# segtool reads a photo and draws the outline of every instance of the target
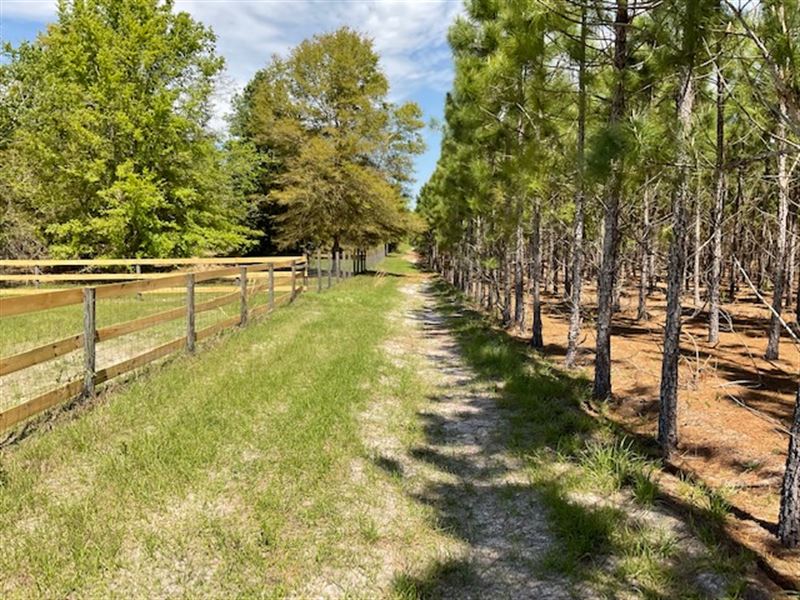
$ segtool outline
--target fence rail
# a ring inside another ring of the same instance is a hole
[[[0,259],[0,267],[11,268],[79,267],[98,267],[121,266],[133,267],[140,266],[190,266],[213,265],[243,265],[273,263],[276,267],[286,266],[292,261],[305,261],[305,256],[289,256],[287,257],[229,257],[156,259],[152,258],[130,259],[31,259]]]
[[[0,297],[0,318],[29,315],[56,308],[82,304],[83,331],[0,359],[0,377],[8,376],[83,349],[83,364],[81,376],[0,411],[0,432],[76,397],[94,395],[96,386],[181,350],[193,353],[198,342],[231,327],[244,326],[252,319],[293,301],[300,294],[308,290],[310,276],[315,277],[318,291],[330,287],[336,282],[365,271],[385,255],[382,249],[341,254],[337,257],[318,254],[308,257],[183,259],[124,259],[61,261],[0,260],[0,267],[20,268],[136,266],[217,266],[221,268],[150,274],[100,274],[96,277],[75,273],[44,275],[40,271],[33,275],[1,275],[0,281],[19,283],[38,281],[91,281],[126,277],[129,281],[55,290],[17,296]],[[97,369],[97,344],[179,319],[185,319],[185,334],[103,368]],[[185,293],[185,304],[138,318],[102,327],[97,326],[96,309],[98,301],[140,294],[142,293]],[[239,302],[238,313],[198,330],[196,324],[196,315]],[[197,302],[197,292],[202,291],[226,292],[209,300]],[[218,280],[228,281],[230,285],[201,287],[197,284]],[[253,298],[262,298],[266,296],[264,304],[254,305]]]

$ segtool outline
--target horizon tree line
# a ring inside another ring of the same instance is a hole
[[[388,100],[389,86],[370,38],[347,28],[309,38],[283,56],[265,57],[265,66],[234,100],[228,132],[212,131],[213,97],[225,68],[212,29],[176,8],[174,0],[58,0],[56,19],[32,41],[0,46],[0,257],[23,258],[165,257],[327,249],[335,252],[393,240],[414,228],[417,221],[409,206],[413,155],[423,151],[421,111],[415,103],[396,105]]]

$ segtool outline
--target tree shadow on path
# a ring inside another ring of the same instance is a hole
[[[603,501],[587,502],[575,499],[573,475],[542,468],[542,462],[562,462],[586,455],[587,440],[611,433],[580,408],[590,389],[587,380],[560,370],[537,356],[523,343],[493,329],[480,314],[466,308],[452,289],[441,283],[427,283],[423,288],[424,307],[410,311],[406,319],[421,333],[414,350],[433,373],[434,389],[419,417],[424,430],[424,442],[410,449],[402,461],[376,457],[375,464],[394,476],[407,477],[409,494],[434,511],[437,525],[465,544],[466,553],[441,560],[421,573],[411,568],[394,580],[394,595],[405,598],[529,598],[616,597],[622,590],[640,597],[704,597],[713,586],[729,592],[737,585],[729,570],[742,568],[739,561],[707,555],[701,543],[680,548],[651,533],[648,521],[662,509],[650,509],[647,515]],[[635,485],[643,461],[622,475],[620,485]],[[711,577],[712,584],[697,585],[698,575]]]

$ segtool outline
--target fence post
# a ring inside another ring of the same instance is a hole
[[[331,255],[331,259],[327,273],[327,287],[329,290],[332,286],[332,273],[334,268],[335,262],[334,254],[332,251]]]
[[[186,321],[186,348],[189,353],[194,353],[196,341],[195,316],[195,277],[193,273],[189,273],[187,277],[186,302],[187,306]]]
[[[34,274],[38,276],[41,275],[41,270],[38,266],[34,266]],[[40,287],[40,280],[36,279],[38,280],[35,280],[34,285],[35,289]]]
[[[274,308],[275,291],[274,288],[274,265],[270,263],[269,267],[268,288],[268,302],[269,310],[273,310]]]
[[[89,397],[94,396],[95,392],[94,380],[96,369],[96,300],[95,289],[91,287],[86,287],[83,291],[84,303],[83,307],[84,343],[84,394]]]
[[[303,270],[303,286],[301,292],[307,291],[308,287],[308,281],[309,275],[308,277],[309,261],[309,254],[306,253],[305,258],[305,264]]]
[[[317,282],[317,289],[318,293],[322,291],[322,283],[321,260],[321,254],[319,250],[317,252],[316,262]]]
[[[239,284],[240,282],[240,326],[246,325],[248,317],[247,300],[247,267],[240,267]]]
[[[291,264],[291,289],[290,302],[294,301],[295,297],[296,279],[296,265],[294,259]]]

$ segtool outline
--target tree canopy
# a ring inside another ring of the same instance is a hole
[[[10,254],[45,252],[62,257],[125,256],[174,256],[219,253],[246,248],[255,233],[241,224],[245,213],[244,194],[249,191],[253,155],[243,145],[230,144],[225,148],[208,130],[212,92],[224,61],[216,54],[214,33],[184,12],[175,12],[173,0],[59,0],[57,20],[33,42],[2,48],[6,60],[0,67],[0,196],[2,200],[3,252]]]
[[[346,27],[332,33],[316,36],[299,44],[286,58],[274,57],[267,67],[258,72],[239,99],[232,125],[237,138],[254,144],[261,158],[260,187],[263,200],[262,211],[277,230],[277,241],[281,247],[303,245],[366,245],[388,240],[404,233],[412,226],[413,216],[408,209],[408,185],[412,178],[412,155],[423,151],[421,111],[415,103],[395,104],[388,101],[388,82],[370,40]]]

